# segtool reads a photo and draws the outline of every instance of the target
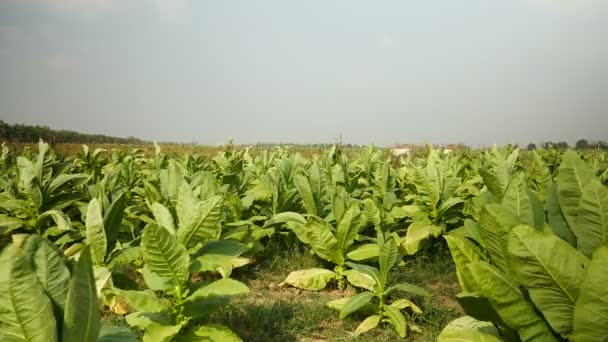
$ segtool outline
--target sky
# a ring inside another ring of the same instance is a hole
[[[393,0],[309,0],[303,1],[281,0],[0,0],[0,120],[12,123],[48,125],[52,128],[120,136],[134,136],[148,140],[221,144],[231,138],[246,145],[261,142],[292,143],[333,143],[340,137],[347,143],[387,145],[398,143],[460,143],[478,145],[551,141],[608,140],[608,1],[604,0]]]

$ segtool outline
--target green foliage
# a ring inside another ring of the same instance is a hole
[[[385,242],[382,235],[379,235],[379,269],[370,266],[352,263],[347,263],[353,268],[352,272],[358,275],[357,281],[351,281],[354,285],[368,290],[352,296],[328,302],[326,306],[339,310],[341,319],[360,311],[369,315],[356,329],[354,333],[357,336],[376,328],[380,322],[389,322],[400,337],[405,338],[408,330],[406,319],[402,311],[408,308],[415,314],[421,314],[422,310],[413,302],[408,299],[403,298],[395,300],[391,294],[401,292],[427,299],[431,296],[424,290],[414,285],[407,283],[402,283],[391,286],[387,284],[389,271],[395,266],[400,258],[394,238],[390,237]]]

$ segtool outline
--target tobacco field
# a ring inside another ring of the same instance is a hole
[[[253,150],[228,144],[210,153],[166,152],[157,144],[150,152],[129,147],[106,149],[85,146],[69,153],[60,153],[42,141],[35,147],[18,150],[2,145],[0,161],[0,341],[69,342],[98,341],[318,341],[605,341],[608,333],[608,152],[597,149],[574,150],[552,149],[523,150],[514,146],[449,150],[427,146],[396,157],[389,149],[373,147],[345,148],[339,145],[311,151],[284,147]]]

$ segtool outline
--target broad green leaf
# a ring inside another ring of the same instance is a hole
[[[172,341],[174,337],[178,334],[181,329],[183,325],[182,324],[172,325],[167,325],[151,324],[145,330],[143,338],[143,342],[167,342]]]
[[[325,303],[326,306],[330,308],[334,309],[338,311],[341,311],[344,306],[353,296],[346,296],[348,297],[343,297],[338,299],[329,301]]]
[[[527,225],[533,226],[535,222],[534,217],[533,205],[529,196],[528,189],[522,173],[512,178],[508,186],[507,187],[502,199],[502,207],[511,211],[519,218],[520,223],[529,224]]]
[[[375,284],[374,278],[367,274],[360,272],[356,270],[348,270],[343,272],[347,279],[349,283],[357,287],[360,287],[374,292],[376,291],[375,287],[376,283]]]
[[[511,212],[498,205],[491,204],[485,206],[481,212],[478,227],[483,243],[491,258],[492,263],[498,267],[503,273],[508,274],[511,272],[509,265],[508,247],[509,241],[509,233],[514,225],[519,221]]]
[[[532,304],[528,302],[518,287],[509,280],[506,276],[486,262],[480,261],[469,264],[469,267],[484,296],[488,298],[492,306],[507,325],[518,332],[520,338],[523,342],[530,341],[557,341],[541,316],[536,311]]]
[[[118,326],[114,325],[104,324],[101,328],[99,336],[96,342],[138,342],[137,335],[128,328],[124,326]]]
[[[87,247],[81,253],[73,271],[68,291],[62,331],[63,333],[62,341],[76,341],[91,342],[96,341],[101,327],[101,319],[94,278],[91,257]]]
[[[112,254],[109,259],[107,263],[108,268],[112,269],[117,266],[123,264],[129,264],[143,257],[142,249],[139,245],[134,247],[129,247],[121,249]]]
[[[184,303],[185,307],[184,313],[191,317],[202,317],[213,312],[218,308],[229,303],[231,297],[249,292],[247,286],[240,282],[229,278],[223,278],[201,287],[188,296]]]
[[[563,215],[558,200],[557,186],[555,182],[549,182],[545,191],[546,198],[545,202],[547,213],[547,220],[556,235],[563,239],[573,246],[577,245],[576,237],[572,232]]]
[[[393,326],[398,335],[402,338],[405,338],[407,334],[407,324],[405,318],[399,309],[395,307],[387,305],[383,305],[383,310],[384,314],[388,319],[388,320]]]
[[[575,235],[583,231],[577,227],[576,220],[580,212],[579,208],[584,188],[595,178],[593,172],[579,156],[575,151],[569,150],[562,155],[562,159],[558,173],[557,180],[557,187],[559,203],[563,214],[570,228]]]
[[[241,342],[242,340],[233,332],[229,328],[217,325],[204,325],[198,327],[194,330],[184,334],[180,334],[177,339],[178,342],[210,342],[214,341],[229,342]]]
[[[165,291],[170,290],[174,286],[172,278],[164,278],[153,272],[145,265],[139,271],[143,277],[144,281],[148,288],[155,291]]]
[[[408,299],[398,299],[390,304],[390,306],[394,307],[401,310],[408,308],[410,308],[414,314],[422,314],[422,310],[414,303]]]
[[[24,221],[20,219],[15,217],[11,217],[5,214],[0,214],[0,235],[5,235],[9,233],[14,230],[22,227],[24,223]]]
[[[194,255],[192,257],[192,261],[190,267],[190,272],[204,272],[202,271],[218,272],[224,277],[229,277],[235,264],[238,264],[237,259],[240,255],[248,250],[247,246],[232,240],[216,240],[214,241],[210,241]]]
[[[473,330],[450,330],[452,331],[443,332],[437,337],[437,342],[502,342],[503,340],[496,336],[483,333],[479,331]]]
[[[346,262],[346,266],[347,265],[353,269],[368,276],[369,277],[373,280],[375,284],[380,284],[380,274],[379,270],[374,267],[368,265],[358,264],[350,262]]]
[[[379,315],[373,315],[368,317],[355,329],[354,336],[358,336],[371,330],[377,327],[380,322],[381,318]]]
[[[265,223],[265,227],[275,224],[292,222],[297,223],[304,225],[307,223],[306,218],[300,214],[295,212],[283,212],[276,215],[275,215],[269,220]]]
[[[421,297],[421,298],[428,300],[431,298],[431,294],[424,289],[418,286],[412,284],[406,283],[399,283],[401,284],[394,285],[385,290],[385,295],[389,295],[395,292],[402,292]]]
[[[63,312],[70,280],[70,272],[65,262],[65,260],[60,250],[49,241],[37,235],[32,235],[27,239],[23,249],[25,255],[28,255],[33,263],[33,267],[35,274],[45,291],[56,307],[55,313]]]
[[[344,264],[344,250],[341,250],[337,238],[333,235],[331,226],[324,222],[311,222],[304,227],[308,232],[309,239],[310,244],[314,252],[321,258],[339,265]]]
[[[96,293],[98,298],[102,298],[102,291],[106,288],[112,287],[112,275],[108,268],[104,267],[100,267],[94,266],[94,273],[95,285],[97,293]]]
[[[135,311],[152,312],[150,313],[160,312],[169,309],[169,304],[170,304],[167,300],[157,297],[155,293],[151,290],[137,291],[122,290],[120,289],[114,288],[110,291],[115,295],[123,298],[130,307]]]
[[[108,252],[114,247],[115,241],[119,233],[127,202],[126,198],[125,193],[121,193],[118,197],[116,197],[108,207],[104,209],[105,214],[104,215],[103,224],[105,228],[108,244]]]
[[[463,316],[452,321],[444,328],[438,337],[438,341],[441,341],[445,339],[449,341],[465,341],[461,339],[468,335],[474,339],[471,341],[501,341],[498,337],[500,336],[498,331],[492,323],[478,320],[470,316]],[[457,334],[457,332],[465,332],[465,334]]]
[[[380,280],[380,288],[383,289],[386,284],[388,279],[388,275],[390,271],[395,265],[400,258],[397,247],[393,238],[391,237],[380,246],[379,262]]]
[[[186,247],[190,248],[194,247],[199,243],[218,236],[222,218],[223,208],[223,198],[220,196],[214,196],[198,204],[193,210],[195,212],[188,212],[187,221],[180,221],[177,235],[179,239]]]
[[[588,261],[584,256],[566,242],[551,233],[539,232],[528,226],[518,226],[513,229],[510,237],[509,250],[514,269],[519,281],[526,287],[532,300],[554,330],[565,337],[571,332],[574,308],[574,304],[579,294],[579,288],[583,280]]]
[[[572,339],[574,341],[600,341],[605,339],[608,334],[608,246],[604,244],[601,248],[596,249],[589,264],[585,278],[580,287],[580,294],[575,304]]]
[[[174,236],[176,235],[176,231],[173,218],[168,208],[157,202],[152,204],[151,209],[154,218],[159,225],[167,230],[170,234]]]
[[[347,258],[354,261],[360,261],[378,257],[379,255],[379,246],[375,243],[366,244],[360,245],[354,248],[346,254]]]
[[[37,342],[49,342],[58,341],[56,330],[56,323],[51,302],[45,293],[44,289],[38,281],[36,275],[32,269],[30,260],[25,256],[18,256],[9,263],[3,263],[3,269],[0,273],[0,340],[10,342],[26,341]]]
[[[576,235],[578,243],[578,249],[584,254],[589,257],[597,247],[608,242],[608,189],[599,180],[592,180],[582,191],[579,212],[575,220],[576,223],[574,233]]]
[[[317,207],[313,192],[310,184],[308,179],[305,175],[299,174],[294,177],[293,182],[299,193],[302,200],[302,203],[308,214],[314,215],[318,215]]]
[[[375,203],[372,199],[368,198],[363,200],[363,213],[366,218],[367,218],[368,222],[372,224],[376,227],[380,227],[382,223],[381,218],[380,212]]]
[[[468,267],[467,267],[469,263],[482,260],[482,254],[478,247],[473,243],[465,238],[453,235],[443,235],[446,241],[450,250],[453,260],[456,266],[456,273],[462,290],[466,292],[473,292],[478,290],[474,279]]]
[[[57,228],[58,232],[65,232],[74,230],[71,223],[69,218],[63,212],[59,210],[49,210],[42,213],[39,217],[39,221],[41,221],[47,217],[51,217],[55,223]]]
[[[410,225],[407,230],[406,238],[402,245],[408,255],[413,255],[425,247],[425,243],[428,243],[431,239],[439,237],[443,232],[443,228],[439,226],[433,225],[427,222],[421,221],[416,221]]]
[[[288,285],[304,289],[317,291],[325,288],[330,281],[336,279],[336,274],[332,271],[320,268],[313,268],[311,269],[299,270],[290,273],[284,281],[279,284],[279,286],[283,286]]]
[[[93,261],[95,265],[101,265],[105,264],[105,258],[107,250],[107,238],[103,222],[103,218],[100,204],[96,198],[94,198],[88,203],[86,221],[85,221],[87,242],[90,247],[91,255]]]
[[[339,317],[342,319],[357,311],[365,306],[370,303],[370,301],[376,296],[373,292],[366,291],[353,296],[342,306]]]
[[[359,207],[357,203],[353,203],[347,208],[338,224],[337,224],[335,237],[337,241],[337,246],[340,251],[346,251],[353,243],[358,234],[361,227],[360,222],[361,222],[360,217],[361,213]]]
[[[91,177],[91,176],[84,174],[61,174],[56,177],[47,185],[46,192],[49,193],[53,193],[60,187],[66,183],[72,181],[78,181],[73,185],[76,187],[86,183]]]
[[[198,289],[192,293],[188,296],[187,301],[197,300],[202,298],[203,299],[210,296],[231,296],[248,293],[249,291],[248,287],[241,282],[230,278],[222,278],[204,286]]]
[[[163,325],[170,326],[175,324],[173,319],[169,313],[161,313],[139,312],[135,312],[125,316],[125,320],[129,326],[137,328],[144,330],[153,325]]]
[[[178,287],[187,281],[189,274],[189,256],[184,246],[179,243],[167,230],[157,225],[148,225],[144,230],[142,241],[142,245],[144,261],[148,269],[152,272],[163,278],[170,279],[172,286]]]
[[[476,319],[491,322],[499,326],[504,326],[506,325],[497,312],[492,306],[488,298],[483,295],[483,293],[477,292],[462,292],[456,295],[456,299],[466,314]]]

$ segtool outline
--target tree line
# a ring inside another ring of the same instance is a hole
[[[551,148],[566,149],[572,147],[579,149],[599,149],[608,150],[608,142],[602,141],[589,141],[585,139],[579,139],[574,146],[570,146],[567,142],[562,141],[558,142],[550,142],[552,141],[542,143],[538,146],[533,143],[528,144],[527,149],[529,150],[533,150],[537,148],[542,148],[547,149]]]
[[[133,137],[123,138],[110,136],[99,134],[86,134],[68,130],[53,130],[47,126],[16,124],[12,125],[0,120],[0,142],[35,143],[41,139],[51,144],[58,143],[88,143],[111,144],[145,144],[149,142]]]

